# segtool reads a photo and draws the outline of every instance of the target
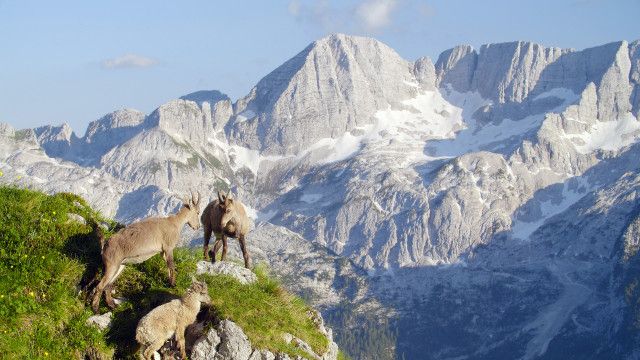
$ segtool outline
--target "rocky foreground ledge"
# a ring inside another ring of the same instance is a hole
[[[299,356],[293,357],[284,353],[277,353],[264,349],[255,348],[241,327],[229,319],[224,319],[214,326],[209,322],[205,321],[197,322],[188,327],[186,333],[187,347],[190,351],[190,359],[195,360],[296,360],[305,358],[315,360],[337,360],[339,351],[337,344],[333,341],[333,331],[325,326],[324,320],[319,312],[315,310],[307,311],[307,316],[311,319],[321,333],[326,336],[329,344],[325,353],[321,354],[315,353],[310,345],[290,333],[283,333],[282,337],[286,343],[291,344],[307,355],[303,357]],[[221,261],[214,264],[206,261],[199,261],[197,265],[196,275],[223,275],[232,277],[245,286],[257,281],[256,275],[250,270],[231,262]],[[88,319],[87,323],[96,326],[102,330],[110,327],[112,316],[110,312],[102,315],[95,315]],[[174,349],[166,345],[161,350],[162,354],[154,353],[155,359],[173,359]]]

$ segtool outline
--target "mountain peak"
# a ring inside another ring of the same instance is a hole
[[[251,148],[276,153],[297,153],[323,138],[332,138],[356,127],[370,123],[375,111],[415,96],[416,92],[413,64],[405,60],[391,48],[375,39],[341,34],[333,34],[316,41],[262,79],[246,98],[238,100],[236,114],[260,114],[254,117],[238,116],[226,127],[232,140]]]

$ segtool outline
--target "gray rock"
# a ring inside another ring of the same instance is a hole
[[[231,262],[223,261],[217,261],[215,264],[208,261],[199,261],[197,264],[197,268],[196,273],[199,275],[203,274],[218,275],[227,275],[237,279],[240,283],[245,285],[253,283],[257,281],[257,276],[249,269]]]
[[[223,320],[217,328],[221,341],[214,359],[219,360],[247,360],[253,352],[251,345],[247,337],[241,328],[234,323],[228,320]]]
[[[71,221],[76,222],[82,224],[82,225],[86,225],[87,223],[85,218],[80,215],[73,213],[68,213],[67,216],[70,222]]]
[[[90,317],[86,320],[87,325],[92,325],[97,327],[101,330],[104,330],[110,327],[112,320],[112,312],[108,312],[101,315],[94,315]]]
[[[221,339],[216,329],[212,328],[206,334],[206,335],[200,338],[195,342],[191,351],[191,360],[209,360],[214,359],[217,353],[217,349],[222,340]]]
[[[275,360],[276,356],[271,352],[267,350],[254,350],[254,351],[250,357],[249,360]]]

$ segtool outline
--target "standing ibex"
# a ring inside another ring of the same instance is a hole
[[[249,268],[250,259],[246,248],[245,237],[249,230],[251,224],[244,207],[240,201],[234,200],[230,197],[230,191],[225,196],[218,190],[218,199],[210,202],[204,210],[201,218],[204,228],[204,256],[205,260],[211,257],[212,262],[216,262],[215,257],[222,243],[222,260],[225,260],[227,251],[227,237],[234,237],[239,240],[241,249],[243,254],[245,267]],[[212,232],[216,235],[213,251],[210,254],[208,248]]]
[[[161,348],[165,341],[175,335],[182,358],[186,360],[185,339],[184,335],[186,327],[194,322],[200,309],[201,303],[211,303],[206,282],[194,281],[183,297],[169,302],[159,306],[152,310],[140,320],[136,330],[136,339],[142,346],[142,354],[145,360],[151,359],[154,352]]]
[[[161,252],[167,264],[169,272],[169,279],[171,286],[175,286],[175,265],[173,259],[173,251],[177,244],[180,237],[180,233],[185,223],[195,230],[199,229],[199,213],[200,193],[196,200],[191,192],[191,198],[183,201],[183,206],[177,214],[162,218],[158,217],[152,217],[132,224],[122,229],[107,240],[102,251],[102,257],[104,268],[104,274],[95,291],[92,301],[93,311],[97,314],[102,293],[104,291],[107,304],[110,308],[115,308],[115,303],[111,295],[113,284],[124,268],[125,264],[141,263]]]

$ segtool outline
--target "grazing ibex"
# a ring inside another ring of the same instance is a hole
[[[95,290],[92,301],[93,312],[98,313],[101,296],[104,290],[107,304],[111,309],[115,307],[111,292],[114,282],[124,268],[125,264],[141,263],[161,252],[167,264],[171,286],[175,286],[175,265],[173,259],[173,251],[179,240],[181,231],[186,222],[194,230],[200,229],[199,214],[200,193],[197,200],[191,192],[191,198],[183,201],[183,206],[177,214],[166,217],[151,217],[127,226],[119,231],[106,241],[102,250],[102,257],[104,268],[104,273],[102,278]]]
[[[194,281],[182,298],[173,300],[157,307],[144,316],[139,322],[136,331],[136,339],[142,346],[142,354],[145,359],[153,359],[154,352],[161,348],[163,344],[175,334],[178,347],[181,353],[182,358],[186,360],[185,339],[184,335],[186,327],[194,322],[200,310],[201,303],[211,303],[206,282]]]
[[[247,250],[245,242],[245,236],[249,232],[251,224],[244,207],[240,201],[234,200],[230,197],[230,191],[225,195],[218,191],[218,199],[210,202],[204,210],[201,218],[204,228],[204,256],[205,260],[209,258],[215,263],[215,258],[221,244],[222,246],[222,260],[225,260],[227,251],[227,237],[234,237],[238,239],[243,254],[245,267],[249,268],[250,259]],[[212,232],[216,235],[213,251],[209,254],[209,243]]]

